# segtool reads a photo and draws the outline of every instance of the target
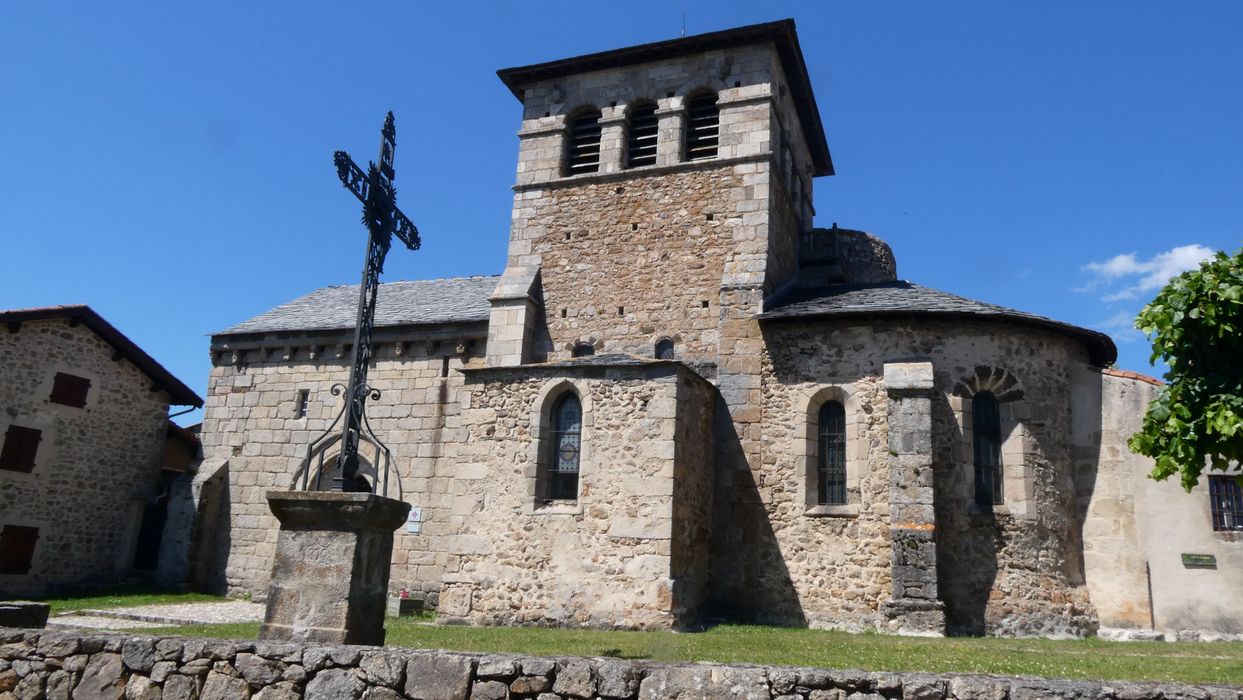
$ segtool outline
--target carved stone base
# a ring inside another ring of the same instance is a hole
[[[261,640],[303,641],[344,644],[383,644],[385,633],[383,625],[395,528],[404,523],[411,506],[400,501],[368,493],[308,492],[272,492],[267,493],[270,508],[280,523],[280,527],[265,617],[260,633]]]

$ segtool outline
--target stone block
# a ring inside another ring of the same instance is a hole
[[[19,628],[45,628],[48,619],[50,608],[49,604],[29,601],[0,601],[0,627]]]
[[[903,361],[899,362],[886,362],[883,369],[884,386],[887,391],[930,391],[934,388],[933,369],[932,363],[927,361]]]
[[[407,696],[415,700],[466,700],[469,694],[474,663],[471,657],[435,652],[421,652],[411,658],[407,664],[404,691]]]

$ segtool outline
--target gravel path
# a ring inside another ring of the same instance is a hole
[[[126,629],[164,625],[182,625],[254,622],[263,620],[265,608],[264,604],[240,601],[167,604],[119,608],[103,610],[86,610],[54,617],[49,620],[49,626],[82,627],[97,629]]]

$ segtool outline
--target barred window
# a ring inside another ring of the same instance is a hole
[[[846,505],[845,413],[843,405],[836,401],[826,401],[821,408],[819,414],[817,477],[818,475],[817,505]]]
[[[1243,487],[1239,482],[1239,478],[1234,476],[1209,476],[1209,490],[1213,531],[1236,531],[1243,530]]]
[[[589,343],[578,343],[573,348],[571,352],[573,358],[582,357],[593,356],[595,352],[595,348]]]
[[[656,115],[656,104],[648,102],[631,108],[627,116],[627,167],[634,167],[654,165],[656,161],[658,128],[658,119]]]
[[[696,160],[716,157],[718,152],[719,111],[716,105],[718,97],[713,93],[701,93],[692,97],[687,101],[686,160]]]
[[[596,108],[586,108],[575,113],[569,121],[569,128],[567,136],[566,174],[571,175],[598,172],[600,157],[601,128],[599,122],[602,113]]]
[[[581,444],[582,415],[581,404],[577,396],[570,391],[554,402],[551,413],[549,449],[545,462],[545,481],[546,485],[545,498],[549,500],[573,500],[577,499]]]
[[[988,392],[982,392],[975,395],[972,401],[972,411],[973,415],[972,432],[974,459],[975,487],[974,502],[982,509],[991,510],[994,505],[1003,504],[1003,488],[1000,452],[1001,447],[1000,415],[996,397]]]
[[[669,338],[662,338],[655,344],[654,355],[656,359],[669,360],[675,359],[675,344],[673,340]]]

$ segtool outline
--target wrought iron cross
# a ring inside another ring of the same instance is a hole
[[[368,396],[379,396],[367,383],[368,368],[372,353],[372,334],[380,274],[394,234],[412,251],[421,247],[417,227],[396,207],[393,160],[396,146],[394,115],[389,111],[382,130],[379,165],[371,161],[365,174],[343,150],[335,152],[334,161],[338,175],[344,185],[363,203],[362,220],[369,233],[360,291],[354,342],[354,359],[345,398],[345,419],[340,440],[341,446],[337,465],[341,480],[333,489],[344,491],[372,491],[365,479],[358,477],[360,431],[365,427],[365,407]]]

